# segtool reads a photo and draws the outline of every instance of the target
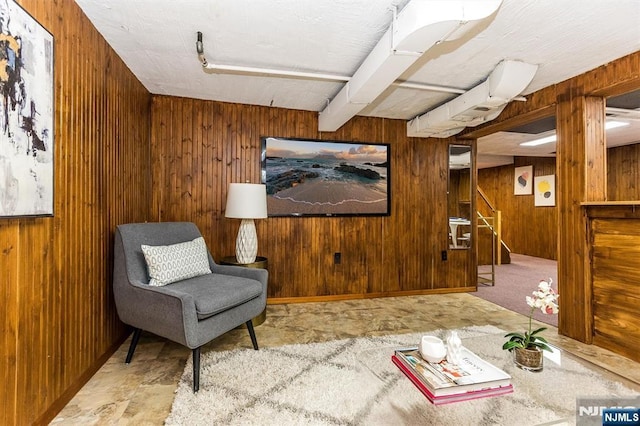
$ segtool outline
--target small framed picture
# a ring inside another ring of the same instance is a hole
[[[548,175],[544,176],[536,176],[534,184],[535,206],[555,206],[555,175]]]
[[[514,195],[532,195],[533,166],[531,165],[527,166],[517,167],[516,166],[514,176]]]

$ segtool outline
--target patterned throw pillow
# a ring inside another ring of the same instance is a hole
[[[148,267],[149,275],[151,279],[148,285],[155,286],[163,286],[171,283],[190,278],[211,273],[209,266],[206,244],[203,238],[199,237],[192,241],[165,246],[156,246],[140,245]]]

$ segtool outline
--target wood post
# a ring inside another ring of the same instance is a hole
[[[593,328],[591,275],[586,213],[581,203],[587,201],[606,201],[606,155],[605,132],[605,99],[601,97],[587,97],[574,93],[576,88],[569,86],[566,91],[559,91],[556,120],[557,130],[557,178],[558,232],[558,282],[560,298],[559,333],[586,343],[592,343]]]

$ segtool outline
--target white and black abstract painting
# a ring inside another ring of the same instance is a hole
[[[0,0],[0,217],[53,215],[54,174],[54,116],[53,67],[54,53],[53,36],[13,0]]]

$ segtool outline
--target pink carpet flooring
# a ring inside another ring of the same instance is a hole
[[[550,277],[553,281],[552,286],[557,292],[557,261],[511,253],[511,264],[496,266],[496,279],[495,286],[478,285],[478,291],[471,294],[516,312],[529,316],[530,308],[526,303],[525,297],[531,294],[537,287],[540,280],[546,280]],[[539,310],[535,310],[533,318],[540,321],[557,327],[558,321],[558,315],[550,315],[542,314]],[[562,310],[562,294],[557,301]]]

